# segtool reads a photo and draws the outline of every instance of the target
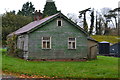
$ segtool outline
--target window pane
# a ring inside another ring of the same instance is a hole
[[[43,42],[43,48],[46,48],[46,42]]]
[[[68,47],[70,50],[71,48],[71,42],[69,42]]]
[[[75,38],[69,38],[69,41],[75,41]]]
[[[43,37],[43,40],[50,40],[50,37]]]
[[[50,48],[50,42],[47,42],[47,48]]]
[[[61,26],[61,21],[58,21],[58,26]]]
[[[42,48],[47,49],[49,49],[51,45],[50,44],[51,40],[50,42],[50,37],[43,37],[42,39],[43,45],[42,43]]]
[[[75,48],[75,42],[73,42],[72,47],[74,50]]]

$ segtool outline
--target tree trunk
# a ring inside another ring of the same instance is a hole
[[[97,22],[98,24],[97,19],[97,14],[96,16],[96,35],[98,35],[98,25]]]
[[[109,33],[108,26],[108,22],[106,20],[105,26],[105,30],[104,35],[108,35]]]
[[[88,32],[88,26],[86,20],[86,13],[84,13],[84,17],[83,21],[84,19],[83,27],[86,32]]]
[[[93,10],[90,16],[91,16],[91,22],[89,34],[91,35],[93,31],[94,23],[94,12]]]
[[[115,19],[116,29],[118,29],[117,21],[116,17],[114,17]]]

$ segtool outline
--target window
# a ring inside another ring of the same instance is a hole
[[[51,49],[51,37],[42,37],[42,49]]]
[[[76,38],[68,38],[68,49],[76,49]]]
[[[59,19],[57,21],[57,26],[62,26],[62,21],[63,20]]]

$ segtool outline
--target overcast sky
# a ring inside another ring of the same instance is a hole
[[[56,6],[59,11],[60,9],[62,13],[66,15],[69,13],[73,13],[78,14],[78,12],[84,9],[91,7],[91,8],[100,9],[104,7],[108,7],[113,9],[117,7],[118,7],[118,3],[120,0],[52,0],[55,1]],[[22,7],[22,5],[28,1],[31,1],[36,9],[39,10],[39,8],[42,12],[44,7],[44,6],[46,2],[46,0],[2,0],[0,3],[0,14],[4,13],[7,11],[5,10],[10,11],[14,10],[16,11],[20,10]]]

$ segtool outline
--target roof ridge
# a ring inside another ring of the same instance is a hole
[[[22,27],[8,35],[9,36],[13,35],[14,34],[19,35],[19,34],[27,32],[39,25],[54,17],[54,16],[58,16],[56,15],[61,14],[59,13],[61,12],[57,13],[53,15],[46,17],[40,20],[33,21],[26,25]]]
[[[69,17],[67,17],[63,14],[60,12],[59,12],[55,14],[44,18],[40,20],[38,20],[31,22],[28,24],[19,29],[12,33],[8,35],[8,37],[14,34],[18,35],[21,34],[31,31],[35,30],[36,28],[37,30],[37,26],[40,25],[41,25],[46,22],[50,22],[47,20],[52,20],[52,19],[57,17],[59,15],[63,16],[63,18],[64,18],[71,23],[79,29],[88,36],[88,35],[80,26],[76,24],[72,21],[67,18]],[[73,23],[74,23],[75,24],[73,24]],[[34,28],[35,28],[35,29],[34,30]]]

